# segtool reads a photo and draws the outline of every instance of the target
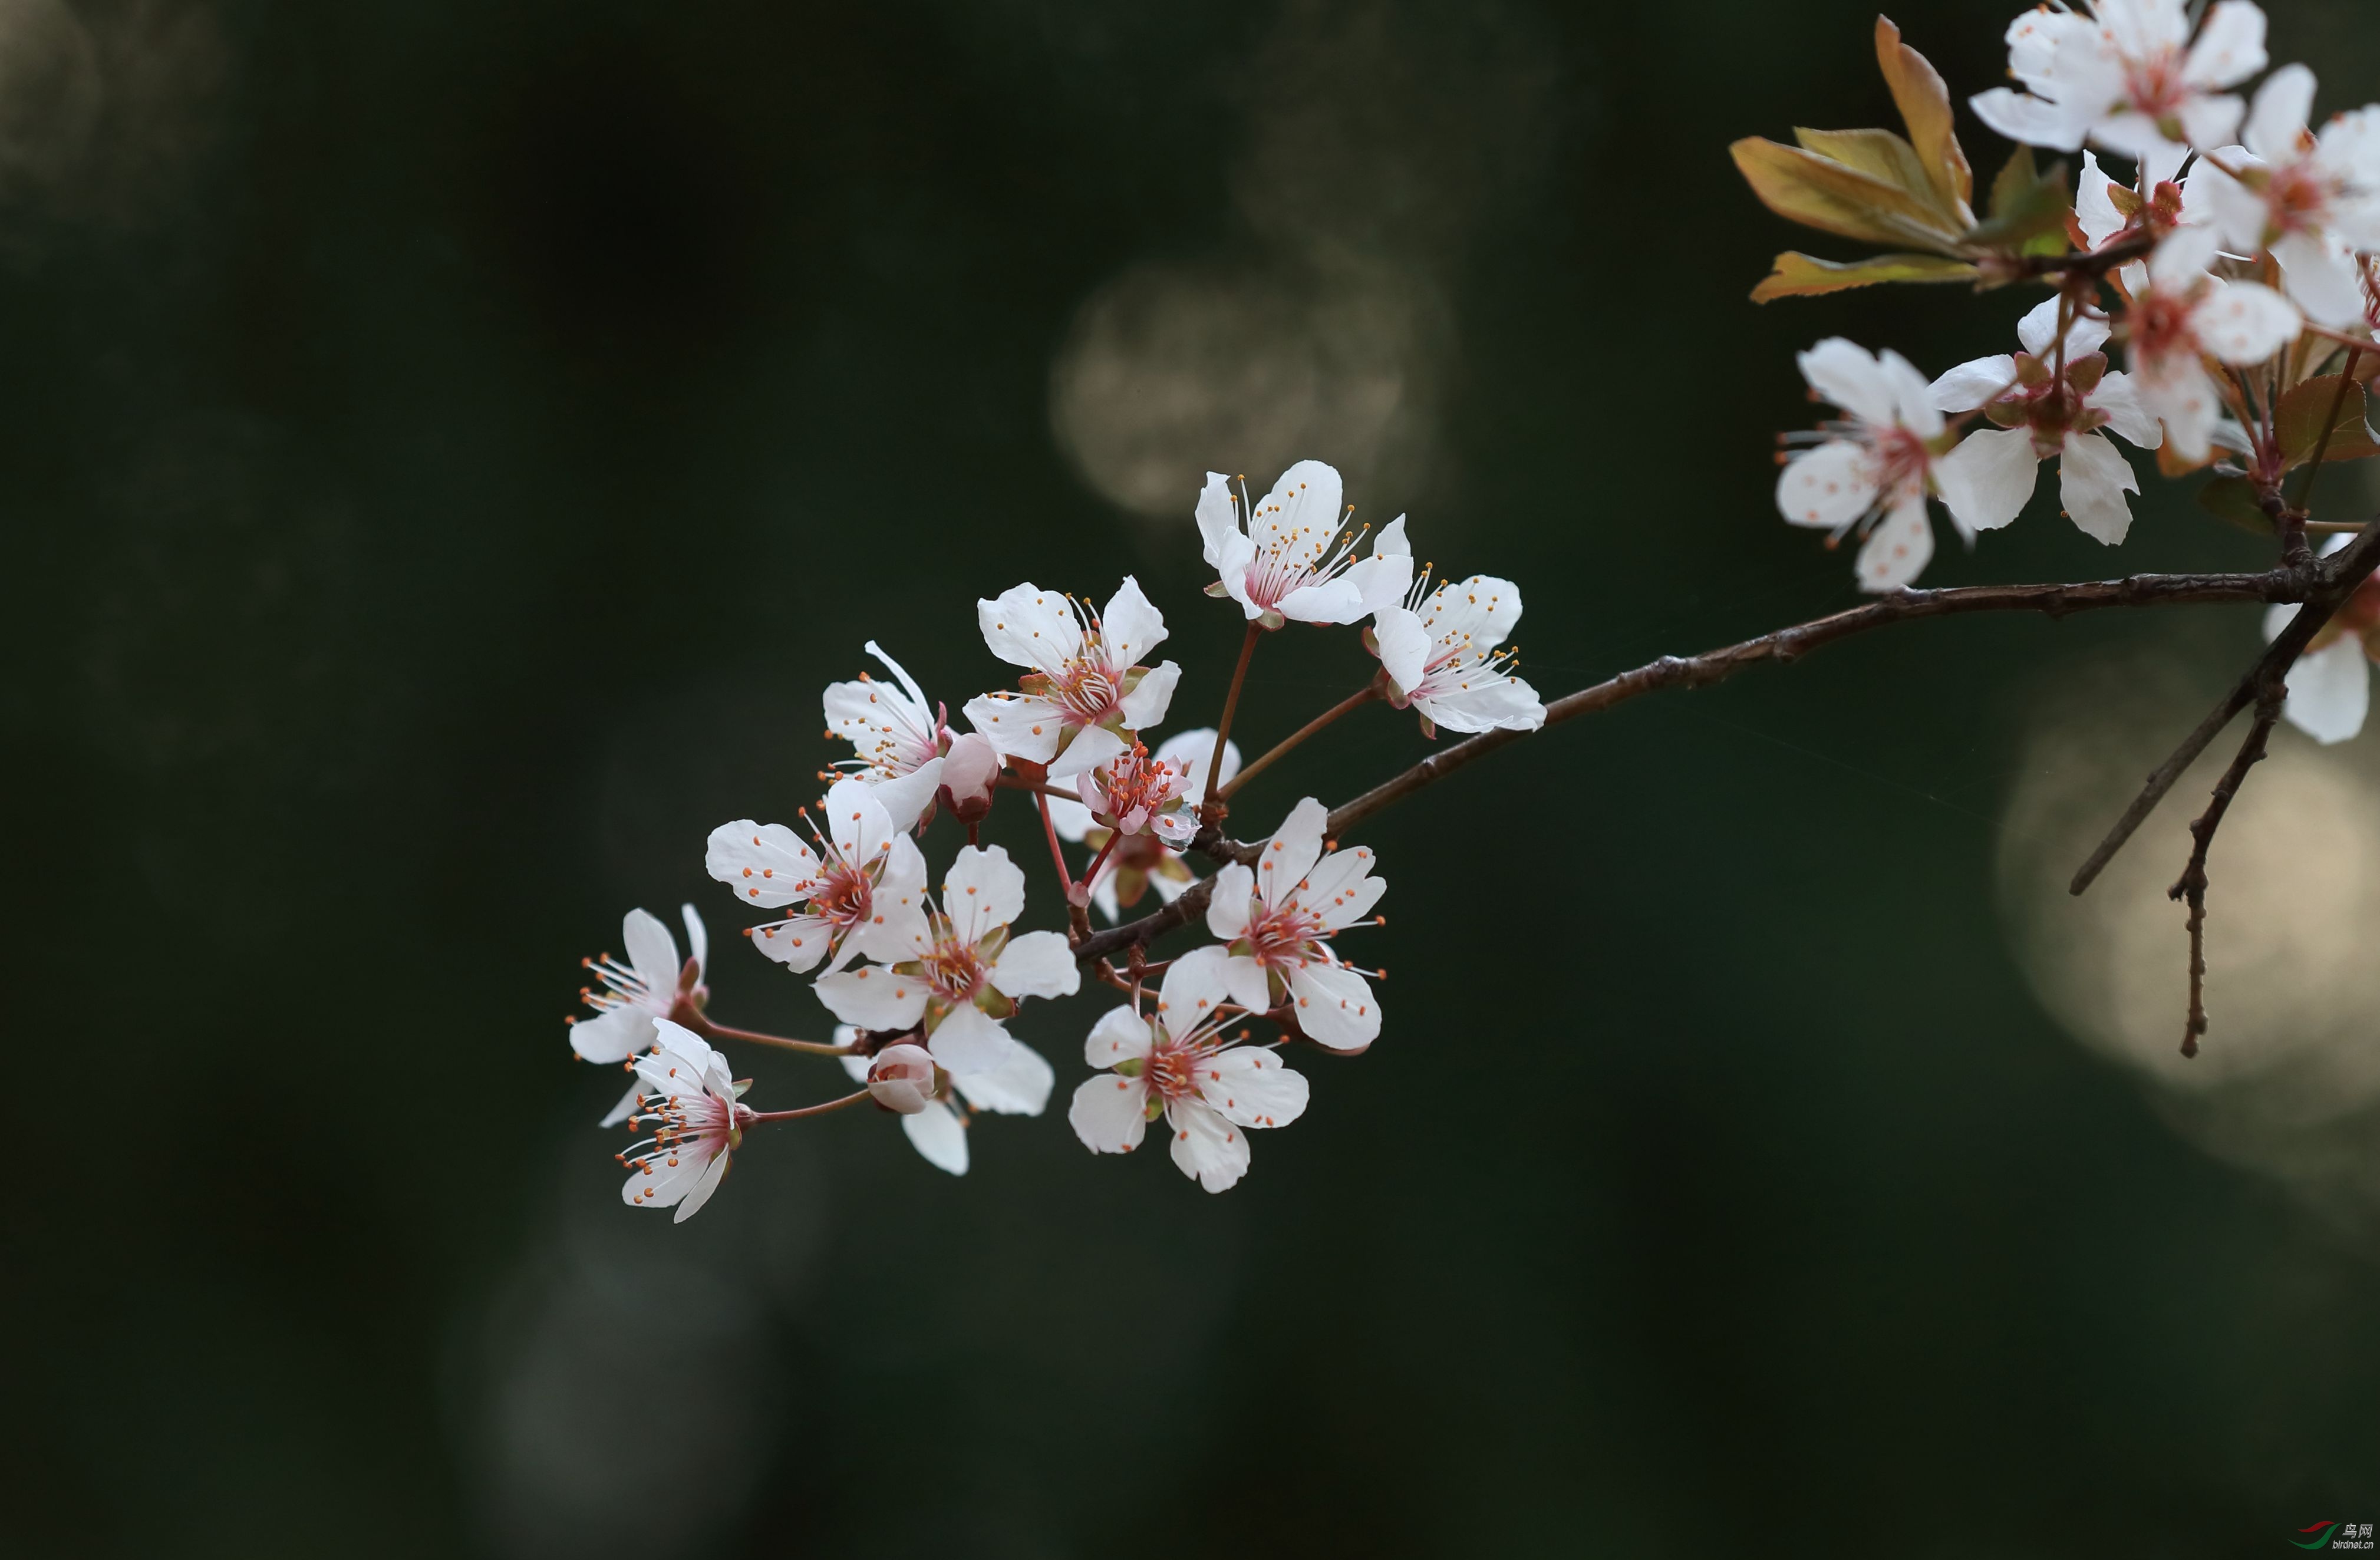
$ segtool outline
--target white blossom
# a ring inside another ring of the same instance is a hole
[[[799,908],[783,919],[747,929],[758,949],[799,973],[826,961],[829,973],[862,957],[889,961],[905,957],[924,934],[925,861],[915,843],[878,800],[882,791],[856,777],[838,780],[820,806],[827,826],[822,834],[806,807],[799,812],[818,849],[784,826],[743,819],[721,826],[709,837],[705,863],[710,876],[732,889],[740,901],[760,909]]]
[[[1218,571],[1218,581],[1208,589],[1240,603],[1246,618],[1276,630],[1287,620],[1330,624],[1354,623],[1367,613],[1367,601],[1383,593],[1402,596],[1411,560],[1401,548],[1376,544],[1371,556],[1359,561],[1354,555],[1361,532],[1346,530],[1342,478],[1336,469],[1319,461],[1303,460],[1290,466],[1262,501],[1248,502],[1244,482],[1236,497],[1223,474],[1209,472],[1194,512],[1201,535],[1205,561]],[[1381,538],[1402,538],[1402,515]]]
[[[1048,1060],[1023,1043],[1014,1043],[1001,1068],[982,1073],[954,1073],[944,1068],[938,1072],[938,1090],[921,1110],[900,1118],[905,1134],[922,1157],[936,1167],[955,1175],[965,1175],[969,1167],[969,1130],[973,1116],[980,1111],[1037,1117],[1042,1113],[1054,1084],[1054,1073]],[[874,1058],[852,1054],[840,1058],[847,1073],[856,1082],[868,1082]],[[833,1033],[836,1045],[851,1046],[860,1034],[854,1026],[839,1025]]]
[[[1433,736],[1439,727],[1467,734],[1497,729],[1533,731],[1543,727],[1547,714],[1532,685],[1512,674],[1518,647],[1504,645],[1522,615],[1522,599],[1515,583],[1481,574],[1432,587],[1427,568],[1404,602],[1375,607],[1372,643],[1390,684],[1390,703],[1419,711],[1425,732]]]
[[[858,966],[825,975],[813,986],[821,1001],[844,1022],[877,1033],[905,1031],[922,1023],[936,1062],[956,1074],[998,1072],[1012,1060],[1016,1045],[1002,1024],[1021,998],[1071,995],[1079,988],[1080,974],[1064,935],[1053,931],[1012,934],[1011,925],[1025,909],[1026,877],[1001,847],[962,847],[942,887],[940,905],[931,902],[906,954],[896,963]]]
[[[1961,413],[1984,407],[1999,429],[1971,433],[1936,466],[1936,479],[1942,491],[1980,529],[1995,529],[2012,522],[2034,490],[2039,461],[2059,459],[2061,504],[2078,527],[2107,545],[2122,541],[2131,519],[2125,495],[2141,490],[2131,465],[2098,429],[2108,428],[2140,448],[2155,449],[2163,440],[2158,421],[2144,410],[2127,375],[2109,369],[2101,350],[2109,336],[2108,322],[2095,312],[2070,316],[2061,353],[2058,339],[2061,298],[2050,297],[2031,310],[2018,325],[2022,353],[1978,359],[1952,369],[1934,383],[1934,404],[1944,412]]]
[[[1925,503],[1946,426],[1929,383],[1905,358],[1888,349],[1876,356],[1839,336],[1824,340],[1796,359],[1814,392],[1848,415],[1823,425],[1819,435],[1784,466],[1775,492],[1780,514],[1791,525],[1828,530],[1835,539],[1858,527],[1866,527],[1866,539],[1854,563],[1862,589],[1881,593],[1905,587],[1921,573],[1935,550]],[[1971,542],[1977,527],[1945,493],[1945,502],[1962,536]]]
[[[2261,363],[2297,337],[2302,322],[2296,308],[2277,291],[2259,283],[2228,281],[2209,273],[2219,242],[2213,230],[2198,224],[2174,229],[2147,260],[2124,266],[2120,278],[2127,296],[2128,364],[2141,405],[2162,421],[2178,454],[2193,463],[2205,461],[2225,403],[2204,364],[2207,356],[2234,366]]]
[[[1300,802],[1261,851],[1256,868],[1233,862],[1216,874],[1208,909],[1208,926],[1230,951],[1222,971],[1236,1004],[1259,1012],[1286,1001],[1299,1031],[1318,1043],[1336,1050],[1361,1050],[1378,1038],[1381,1010],[1365,976],[1341,961],[1328,939],[1368,914],[1385,891],[1385,880],[1371,875],[1377,861],[1366,846],[1325,852],[1326,809],[1310,796]]]
[[[2380,576],[2367,576],[2317,633],[2287,674],[2283,716],[2292,724],[2325,745],[2344,742],[2361,733],[2370,703],[2370,661],[2380,658]],[[2266,641],[2276,640],[2302,607],[2278,603],[2266,610],[2264,626]],[[2325,557],[2343,550],[2353,538],[2342,533],[2332,537],[2322,549]]]
[[[2245,148],[2228,148],[2196,163],[2188,181],[2191,210],[2206,212],[2231,250],[2250,257],[2269,253],[2281,269],[2284,290],[2308,317],[2341,330],[2365,323],[2371,302],[2359,253],[2380,249],[2380,107],[2366,107],[2330,120],[2317,136],[2308,128],[2316,84],[2313,71],[2293,64],[2276,72],[2260,87],[2247,122]]]
[[[1070,779],[1108,760],[1131,745],[1126,734],[1162,722],[1180,671],[1171,660],[1148,669],[1136,661],[1167,637],[1163,618],[1129,575],[1102,612],[1095,614],[1071,598],[1025,583],[978,605],[979,624],[989,648],[1002,660],[1028,670],[1020,692],[981,695],[965,707],[969,720],[1004,756],[1047,766],[1050,780]]]
[[[2243,112],[2240,98],[2226,91],[2261,71],[2266,64],[2265,15],[2247,0],[2216,0],[2193,39],[2184,0],[2095,0],[2088,9],[2034,8],[2013,21],[2007,32],[2010,74],[2027,91],[1996,88],[1970,100],[1985,125],[2016,141],[2071,151],[2090,142],[2136,157],[2172,156],[2176,146],[2214,147],[2230,139]]]
[[[635,1207],[675,1207],[674,1222],[684,1223],[710,1199],[728,1171],[732,1150],[740,1143],[742,1128],[753,1113],[737,1102],[740,1092],[723,1058],[693,1032],[664,1019],[658,1023],[657,1049],[638,1060],[634,1067],[645,1088],[628,1119],[632,1131],[652,1134],[618,1156],[632,1171],[622,1190],[623,1201]]]
[[[701,983],[707,961],[707,931],[694,907],[689,903],[681,909],[692,952],[690,968],[681,963],[672,934],[662,922],[641,909],[631,910],[622,921],[625,962],[608,953],[581,962],[601,980],[601,988],[582,988],[580,998],[599,1015],[587,1021],[570,1020],[568,1032],[572,1048],[581,1058],[597,1063],[618,1063],[653,1046],[657,1023],[670,1017],[682,995],[698,1007],[707,993]]]
[[[1111,925],[1153,888],[1163,903],[1172,903],[1197,879],[1179,851],[1154,831],[1120,839],[1090,876],[1087,885],[1092,901]],[[1151,757],[1181,771],[1184,811],[1204,794],[1206,769],[1213,756],[1218,732],[1209,727],[1179,732],[1160,744]],[[1049,797],[1051,826],[1061,838],[1101,852],[1112,832],[1098,824],[1089,806],[1067,798]],[[1236,744],[1226,741],[1219,782],[1228,784],[1240,769],[1243,757]]]
[[[1112,1010],[1099,1022],[1086,1041],[1087,1061],[1101,1070],[1076,1088],[1068,1119],[1083,1143],[1096,1153],[1129,1153],[1141,1143],[1147,1124],[1161,1114],[1169,1126],[1171,1154],[1176,1167],[1211,1193],[1225,1191],[1241,1179],[1250,1164],[1246,1131],[1288,1125],[1301,1115],[1309,1098],[1307,1082],[1268,1046],[1227,1044],[1222,1029],[1232,1019],[1222,951],[1210,946],[1180,957],[1166,972],[1154,1015],[1127,1007]]]
[[[867,782],[899,830],[914,828],[938,790],[946,740],[944,709],[928,700],[914,679],[871,639],[864,647],[894,674],[898,686],[888,685],[865,673],[857,680],[829,684],[822,700],[829,736],[852,743],[856,756],[835,766]]]

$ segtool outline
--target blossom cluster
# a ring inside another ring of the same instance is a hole
[[[1840,413],[1812,433],[1787,435],[1776,502],[1789,524],[1863,538],[1853,567],[1862,589],[1890,593],[1914,582],[1936,551],[1928,502],[1938,502],[1965,545],[2016,520],[2034,494],[2041,464],[2057,462],[2061,511],[2085,534],[2108,546],[2126,539],[2140,480],[2119,439],[2176,478],[2209,469],[2204,502],[2249,527],[2301,537],[2307,518],[2283,482],[2301,466],[2380,453],[2364,420],[2365,387],[2380,366],[2380,107],[2359,107],[2315,125],[2316,77],[2301,64],[2267,71],[2265,16],[2250,0],[2217,0],[2195,18],[2182,0],[2082,0],[2026,11],[2006,31],[2010,85],[1976,94],[1968,104],[1986,127],[2019,144],[1979,220],[1948,92],[1928,64],[1879,20],[1877,54],[1910,131],[1799,132],[1800,146],[1738,142],[1737,163],[1772,209],[1825,231],[1923,249],[1847,265],[1789,253],[1755,298],[1819,293],[1881,282],[1968,280],[1984,288],[2034,283],[2052,289],[2017,321],[2017,350],[1961,364],[1931,379],[1899,354],[1829,337],[1798,358],[1812,395]],[[2363,720],[2370,611],[2344,612],[2289,678],[2288,719],[2326,742],[2354,734]],[[2076,182],[2036,167],[2035,151],[2080,155]]]
[[[569,1029],[578,1057],[627,1067],[637,1081],[603,1124],[631,1127],[624,1201],[687,1217],[711,1196],[751,1128],[859,1106],[897,1118],[921,1156],[954,1175],[969,1168],[971,1127],[983,1113],[1039,1116],[1058,1082],[1051,1062],[1011,1031],[1026,1005],[1078,995],[1089,975],[1123,998],[1090,1025],[1067,1121],[1092,1153],[1129,1153],[1161,1119],[1174,1165],[1211,1192],[1232,1187],[1248,1169],[1250,1131],[1289,1125],[1305,1110],[1309,1084],[1285,1055],[1296,1044],[1354,1055],[1380,1035],[1379,977],[1341,952],[1342,934],[1372,920],[1386,886],[1372,850],[1333,840],[1322,804],[1301,799],[1266,838],[1242,846],[1220,834],[1226,798],[1278,755],[1358,703],[1415,710],[1426,733],[1536,729],[1547,712],[1513,666],[1522,596],[1512,581],[1483,575],[1441,581],[1413,562],[1402,516],[1377,533],[1350,525],[1339,472],[1310,459],[1293,466],[1262,499],[1212,473],[1191,507],[1214,595],[1241,607],[1248,635],[1217,727],[1154,737],[1173,709],[1183,669],[1156,654],[1169,636],[1164,616],[1130,576],[1100,605],[1026,582],[976,603],[983,646],[1018,675],[962,705],[963,728],[876,642],[866,648],[888,674],[831,683],[822,697],[828,736],[852,747],[793,824],[738,818],[710,831],[706,870],[753,918],[743,933],[764,956],[801,977],[835,1023],[832,1041],[804,1041],[723,1026],[710,1017],[707,933],[693,906],[683,912],[693,955],[682,964],[667,926],[639,909],[623,923],[626,958],[588,961],[599,982],[581,994],[596,1016]],[[1368,684],[1251,765],[1226,728],[1258,642],[1293,623],[1357,633],[1378,664]],[[757,1110],[716,1045],[742,1042],[836,1058],[856,1090],[823,1103],[780,1111]],[[1087,948],[1091,907],[1114,924],[1153,890],[1161,907],[1198,893],[1204,945],[1157,961],[1138,938],[1124,967]],[[1027,872],[980,829],[1002,795],[1031,810],[1048,845],[1066,929],[1026,929]],[[937,879],[926,849],[941,817],[965,833]],[[1203,879],[1191,863],[1198,853],[1221,865]]]

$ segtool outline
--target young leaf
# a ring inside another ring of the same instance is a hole
[[[1812,152],[1755,137],[1738,140],[1729,149],[1738,167],[1762,201],[1781,216],[1825,231],[1866,241],[1948,252],[1959,236],[1946,230],[1938,215],[1908,192],[1858,169]]]
[[[1972,223],[1963,208],[1945,205],[1913,147],[1900,136],[1884,129],[1822,131],[1796,127],[1795,136],[1804,150],[1865,174],[1905,193],[1915,203],[1930,212],[1946,234],[1963,232]]]
[[[2259,535],[2269,536],[2274,533],[2273,526],[2258,503],[2255,487],[2248,478],[2240,477],[2214,478],[2196,495],[2200,504],[2210,513],[2228,523]]]
[[[1945,208],[1958,212],[1963,225],[1971,224],[1972,171],[1955,135],[1952,105],[1944,81],[1921,54],[1902,42],[1900,30],[1888,18],[1877,17],[1875,37],[1879,64],[1908,130],[1909,138]]]
[[[1963,236],[1966,249],[1995,248],[2026,253],[2034,240],[2047,236],[2061,246],[2070,205],[2063,163],[2044,172],[2037,169],[2031,147],[2021,144],[1995,178],[1989,199],[1990,217]]]
[[[1841,264],[1790,251],[1776,257],[1773,272],[1752,292],[1752,301],[1764,303],[1779,297],[1815,296],[1887,282],[1944,282],[1972,280],[1977,273],[1974,265],[1933,255],[1906,253],[1889,254]]]
[[[2323,429],[2335,402],[2339,409],[2325,451],[2325,463],[2380,456],[2380,447],[2365,419],[2365,391],[2360,383],[2349,385],[2343,400],[2340,395],[2341,378],[2336,374],[2306,380],[2282,395],[2276,413],[2276,429],[2286,471],[2309,462],[2323,439]]]

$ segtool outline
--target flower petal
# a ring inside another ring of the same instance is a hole
[[[1934,475],[1947,507],[1967,528],[1975,531],[1996,530],[2011,523],[2022,511],[2036,485],[2038,458],[2030,428],[1974,431],[1935,465]]]
[[[567,1034],[572,1049],[580,1058],[596,1063],[617,1063],[652,1046],[655,1032],[653,1016],[642,1009],[625,1005],[609,1009],[595,1017],[567,1025]]]
[[[1018,1046],[1001,1024],[971,1003],[953,1006],[935,1028],[926,1046],[938,1064],[955,1076],[964,1073],[995,1073],[1009,1065]]]
[[[1168,636],[1162,614],[1148,599],[1134,576],[1127,574],[1102,611],[1099,631],[1113,664],[1121,668],[1139,663]]]
[[[1245,1175],[1250,1161],[1245,1130],[1231,1122],[1198,1100],[1185,1098],[1169,1102],[1165,1114],[1171,1131],[1170,1154],[1175,1166],[1212,1194],[1228,1190]]]
[[[1179,665],[1169,660],[1147,671],[1139,683],[1122,701],[1121,709],[1125,726],[1135,732],[1156,726],[1163,721],[1180,675]]]
[[[1211,1108],[1239,1126],[1268,1129],[1285,1126],[1301,1116],[1309,1099],[1308,1079],[1285,1065],[1278,1052],[1260,1046],[1233,1046],[1212,1056],[1196,1070],[1196,1082],[1201,1095]]]
[[[1054,931],[1035,931],[1013,937],[994,963],[989,975],[991,986],[1012,998],[1048,998],[1075,994],[1080,987],[1081,973],[1064,935]]]
[[[1054,1084],[1054,1071],[1049,1061],[1031,1047],[1012,1039],[1006,1062],[990,1072],[953,1074],[953,1087],[975,1108],[1004,1114],[1037,1116],[1042,1113]]]
[[[2070,519],[2083,533],[2107,545],[2119,544],[2127,534],[2131,518],[2124,494],[2139,492],[2138,479],[2125,457],[2113,442],[2097,432],[2067,437],[2060,462],[2061,502]]]
[[[624,918],[622,934],[627,957],[638,978],[646,984],[662,1009],[667,1009],[675,991],[682,967],[677,957],[676,946],[666,925],[640,908],[632,911]]]
[[[942,884],[941,907],[961,941],[978,943],[994,928],[1015,922],[1025,908],[1026,881],[1023,870],[1013,862],[1002,846],[961,846]]]
[[[993,693],[969,700],[964,710],[974,730],[989,740],[1002,756],[1047,764],[1052,759],[1066,731],[1063,708],[1052,700],[1020,694]]]
[[[1321,855],[1328,812],[1318,799],[1307,797],[1301,800],[1264,846],[1256,869],[1256,890],[1268,908],[1278,909],[1285,902],[1297,882],[1308,874]]]
[[[2290,723],[2325,745],[2349,740],[2360,732],[2367,714],[2370,696],[2369,673],[2362,642],[2350,634],[2323,649],[2301,656],[2287,673],[2284,714]]]
[[[1293,968],[1287,977],[1293,1015],[1301,1031],[1320,1045],[1338,1050],[1358,1049],[1374,1042],[1380,1033],[1381,1012],[1368,982],[1350,968],[1316,960]]]
[[[1083,1082],[1074,1093],[1067,1119],[1081,1142],[1094,1153],[1120,1154],[1137,1149],[1145,1135],[1148,1090],[1146,1078],[1129,1078],[1103,1071]]]
[[[1874,460],[1864,448],[1848,440],[1832,440],[1796,456],[1781,470],[1775,493],[1779,513],[1791,525],[1837,531],[1855,522],[1874,506],[1878,492]],[[1416,663],[1426,655],[1427,641],[1425,635]],[[1387,660],[1385,631],[1381,635],[1384,665]],[[1996,381],[1993,389],[2008,382],[2006,379]],[[1401,688],[1412,685],[1400,680]]]
[[[812,989],[823,1005],[842,1022],[868,1030],[905,1030],[917,1023],[924,1013],[929,992],[925,981],[880,966],[863,966],[829,974],[814,982]]]
[[[993,600],[978,600],[978,623],[989,649],[1002,659],[1014,665],[1056,676],[1066,660],[1080,654],[1083,643],[1082,626],[1066,597],[1026,583],[1011,588]]]
[[[1213,877],[1206,920],[1210,933],[1226,944],[1245,937],[1254,906],[1255,877],[1252,868],[1235,861],[1223,866]]]
[[[1976,410],[2018,383],[2014,356],[2002,354],[1973,360],[1953,368],[1933,382],[1931,393],[1935,406],[1947,413]],[[1783,502],[1780,483],[1780,507]]]
[[[1933,553],[1934,541],[1923,497],[1907,500],[1874,528],[1855,561],[1855,572],[1862,588],[1874,594],[1903,587],[1922,571]]]
[[[946,1102],[935,1102],[921,1112],[901,1117],[902,1129],[911,1144],[929,1164],[952,1175],[965,1175],[969,1167],[968,1131],[959,1112]]]

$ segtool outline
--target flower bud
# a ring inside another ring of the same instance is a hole
[[[989,814],[1002,765],[1000,755],[988,739],[975,732],[955,736],[943,758],[939,801],[963,823],[975,823]]]
[[[911,1044],[896,1044],[876,1054],[868,1074],[867,1089],[877,1103],[896,1113],[909,1116],[924,1111],[936,1094],[935,1064],[931,1056],[924,1047]]]

